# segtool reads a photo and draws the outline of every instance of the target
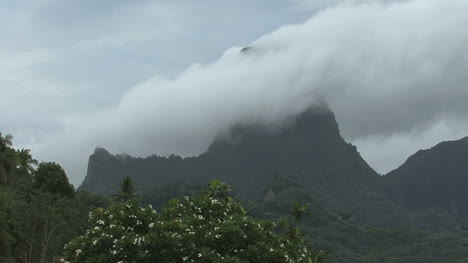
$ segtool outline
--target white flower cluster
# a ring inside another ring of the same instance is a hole
[[[135,259],[136,255],[150,258],[152,250],[158,250],[159,242],[163,242],[161,247],[165,247],[164,242],[169,242],[173,250],[164,251],[184,262],[207,261],[216,256],[221,263],[224,258],[221,252],[226,246],[230,246],[230,254],[241,258],[249,253],[248,246],[262,244],[264,253],[269,253],[281,257],[283,262],[307,262],[308,250],[304,247],[272,233],[274,224],[265,223],[248,217],[244,209],[229,199],[217,199],[207,195],[203,195],[197,198],[185,197],[179,201],[172,203],[159,216],[151,206],[143,209],[134,204],[128,204],[106,211],[98,211],[94,214],[90,213],[90,218],[95,218],[93,227],[82,236],[75,240],[66,250],[72,251],[65,259],[74,263],[76,258],[86,256],[102,248],[101,252],[107,254],[111,262],[121,263],[130,261]],[[94,248],[88,250],[88,246]]]
[[[142,243],[143,242],[145,241],[145,237],[143,236],[144,237],[139,237],[135,238],[133,244],[136,245],[140,246]]]

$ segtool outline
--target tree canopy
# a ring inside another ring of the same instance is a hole
[[[137,189],[134,185],[135,185],[135,183],[130,177],[126,176],[126,178],[125,176],[121,182],[119,191],[113,195],[114,200],[126,202],[127,201],[135,199],[137,197],[136,193]]]
[[[13,173],[16,166],[18,162],[18,157],[16,152],[12,147],[11,149],[13,136],[9,134],[2,136],[2,133],[0,133],[0,184],[5,184],[10,183],[13,179]]]
[[[59,194],[63,196],[67,196],[71,195],[74,191],[74,187],[69,182],[69,180],[63,168],[59,164],[52,162],[43,162],[39,164],[39,165],[37,170],[35,174],[33,186],[44,191],[56,194]]]
[[[312,262],[312,252],[304,240],[302,235],[296,227],[280,225],[270,221],[251,218],[240,204],[234,201],[230,195],[231,187],[215,179],[202,193],[194,197],[186,197],[169,201],[160,213],[156,212],[151,206],[140,208],[135,201],[130,201],[116,204],[108,209],[102,209],[90,215],[91,227],[81,236],[73,240],[66,248],[64,260],[71,263],[88,262]]]

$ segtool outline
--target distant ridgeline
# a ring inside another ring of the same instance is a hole
[[[341,136],[333,113],[321,110],[308,110],[291,121],[289,126],[275,132],[267,131],[262,125],[240,126],[232,128],[229,139],[216,139],[206,152],[196,157],[183,158],[173,155],[169,157],[152,156],[145,158],[136,158],[125,155],[113,155],[99,147],[89,158],[88,170],[85,180],[79,189],[106,195],[110,195],[116,191],[122,178],[126,176],[132,177],[140,189],[147,189],[154,186],[160,186],[179,181],[205,183],[215,178],[228,182],[236,189],[239,195],[254,200],[262,199],[274,175],[286,172],[297,175],[303,189],[312,195],[314,199],[323,205],[332,209],[352,214],[359,223],[391,227],[411,227],[415,225],[419,228],[437,231],[457,230],[459,225],[449,213],[460,219],[468,219],[468,168],[468,140],[448,143],[455,149],[448,149],[442,144],[431,150],[420,152],[410,159],[401,167],[385,176],[380,176],[362,159],[355,146],[345,142]],[[436,207],[444,208],[446,212]]]
[[[432,148],[427,150],[421,150],[407,159],[407,161],[397,169],[392,171],[382,178],[384,182],[382,185],[387,196],[395,202],[416,210],[423,210],[435,207],[443,208],[457,218],[467,220],[468,218],[468,137],[455,141],[449,141],[440,143]]]

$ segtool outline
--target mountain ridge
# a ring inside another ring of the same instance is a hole
[[[331,196],[351,185],[369,188],[376,183],[377,174],[364,160],[357,151],[356,147],[344,141],[339,132],[338,125],[332,112],[328,110],[308,110],[290,120],[289,125],[272,133],[265,133],[265,127],[254,125],[233,127],[229,137],[218,138],[209,146],[207,151],[197,156],[184,158],[174,155],[168,157],[152,156],[145,158],[128,157],[124,162],[106,150],[98,148],[90,157],[88,165],[88,172],[83,183],[79,189],[109,195],[118,188],[120,180],[125,176],[131,176],[140,188],[177,181],[199,181],[206,182],[214,178],[218,178],[232,184],[241,195],[253,199],[258,199],[267,182],[276,174],[286,172],[294,173],[300,176],[301,182],[310,191],[315,193],[316,198],[335,207],[339,207]]]
[[[394,176],[381,176],[368,165],[358,152],[356,146],[346,142],[341,136],[334,114],[328,110],[307,110],[289,120],[288,125],[274,132],[265,132],[265,127],[260,125],[239,125],[232,128],[227,136],[217,137],[204,153],[197,156],[183,158],[175,155],[164,157],[154,155],[144,158],[136,158],[125,154],[113,155],[100,147],[90,156],[87,175],[79,189],[93,192],[109,196],[117,190],[123,177],[130,176],[136,181],[137,187],[144,190],[154,186],[161,186],[176,182],[186,182],[205,183],[215,178],[225,181],[233,186],[239,196],[252,200],[259,200],[273,177],[282,173],[297,174],[300,185],[319,203],[333,210],[353,214],[360,224],[390,227],[414,227],[439,231],[456,231],[459,225],[443,210],[437,210],[437,206],[430,206],[423,209],[415,209],[393,195],[390,185],[397,187],[400,180],[390,179]]]
[[[412,209],[421,210],[439,207],[449,212],[454,216],[463,220],[468,220],[468,184],[468,137],[464,137],[458,140],[444,141],[428,149],[420,150],[411,156],[399,167],[383,176],[383,182],[386,193],[393,201]]]

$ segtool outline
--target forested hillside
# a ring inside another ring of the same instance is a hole
[[[263,190],[261,199],[254,202],[245,199],[241,199],[248,213],[255,217],[263,218],[274,221],[282,219],[288,220],[299,226],[315,251],[324,251],[328,255],[320,262],[341,262],[364,263],[377,262],[381,263],[432,262],[465,262],[468,257],[468,232],[459,231],[446,233],[435,233],[413,229],[407,227],[393,228],[386,228],[370,226],[363,226],[356,223],[355,218],[351,213],[336,212],[322,205],[315,200],[310,192],[305,191],[298,181],[298,177],[292,174],[279,174],[271,179]],[[158,210],[163,208],[163,204],[175,196],[196,196],[204,185],[196,183],[184,182],[177,182],[151,188],[145,191],[141,199],[144,204],[151,204]],[[294,209],[295,205],[304,205],[308,208],[299,222],[295,222],[294,218],[288,215]],[[438,210],[432,213],[436,215],[442,211]],[[447,214],[448,220],[452,220]]]
[[[442,208],[458,219],[463,220],[468,220],[468,137],[455,141],[442,142],[430,149],[419,151],[412,156],[402,165],[397,169],[389,173],[383,177],[383,186],[388,196],[394,201],[407,207],[418,210],[423,210],[437,207]]]
[[[449,225],[456,226],[457,220],[441,209],[416,212],[393,207],[395,215],[383,213],[382,217],[399,223],[407,221],[407,225],[386,228],[367,225],[358,217],[374,216],[385,211],[374,206],[362,207],[360,211],[348,212],[332,209],[322,204],[303,182],[302,175],[291,173],[278,173],[270,177],[258,191],[258,198],[252,200],[235,189],[233,199],[229,185],[214,180],[206,188],[207,182],[177,181],[146,188],[138,198],[133,180],[128,177],[123,178],[111,199],[81,191],[75,191],[62,168],[56,163],[37,163],[27,150],[17,150],[11,147],[11,136],[0,137],[2,141],[1,155],[3,178],[0,187],[0,262],[58,262],[62,259],[71,263],[90,262],[150,262],[183,262],[191,258],[196,262],[286,262],[294,258],[296,262],[384,262],[400,263],[407,262],[465,262],[468,257],[468,232],[444,229]],[[436,230],[440,233],[422,231],[415,228]],[[384,204],[378,199],[369,205]],[[155,209],[145,205],[153,205]]]
[[[57,262],[63,252],[64,244],[84,231],[88,225],[88,214],[98,208],[109,206],[109,200],[102,196],[82,191],[76,192],[73,186],[68,182],[68,178],[59,164],[43,162],[39,164],[31,155],[28,149],[17,150],[12,147],[13,136],[0,134],[0,262],[21,262],[30,263]]]

